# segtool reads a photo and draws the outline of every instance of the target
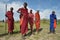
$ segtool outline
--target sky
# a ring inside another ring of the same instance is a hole
[[[40,18],[43,19],[49,19],[50,17],[50,13],[51,15],[52,11],[55,11],[56,13],[57,19],[60,19],[60,0],[0,0],[0,20],[4,20],[5,18],[6,5],[7,3],[7,11],[9,11],[11,6],[12,7],[14,8],[14,12],[13,10],[14,14],[14,18],[15,20],[19,20],[19,13],[17,13],[17,10],[22,7],[23,7],[23,3],[26,2],[28,3],[28,8],[27,6],[28,10],[29,13],[30,9],[34,10],[33,11],[33,14],[35,14],[38,9],[40,11],[39,15],[40,13]]]

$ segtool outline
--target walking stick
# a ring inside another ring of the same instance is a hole
[[[6,32],[6,25],[7,27],[6,22],[6,15],[5,18],[5,34]],[[5,15],[7,11],[7,3],[5,6]]]

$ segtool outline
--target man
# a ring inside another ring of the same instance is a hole
[[[40,26],[40,20],[39,9],[35,14],[35,19],[36,31],[38,33]]]
[[[50,16],[50,32],[48,33],[55,33],[56,24],[57,20],[56,18],[55,11],[52,11],[52,14]]]
[[[23,5],[24,7],[23,8],[19,8],[17,12],[20,13],[20,27],[21,33],[24,37],[25,36],[28,30],[28,12],[27,5],[26,1]],[[21,21],[22,21],[22,22],[21,23]]]
[[[30,10],[29,17],[29,22],[31,30],[31,35],[33,32],[33,26],[34,22],[33,24],[34,20],[34,16],[32,12],[32,10]]]
[[[14,22],[13,13],[14,15],[13,11],[13,7],[11,7],[9,12],[8,10],[5,16],[8,18],[8,32],[9,34],[13,33],[14,27]]]

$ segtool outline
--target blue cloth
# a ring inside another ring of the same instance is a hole
[[[50,17],[50,31],[54,31],[55,30],[54,27],[54,19],[56,19],[56,15],[55,14],[51,14]]]

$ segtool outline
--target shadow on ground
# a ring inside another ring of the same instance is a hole
[[[8,35],[8,33],[4,33],[6,34],[0,34],[0,37]],[[17,34],[21,32],[19,31],[15,31],[17,32],[13,32],[13,34]],[[31,30],[30,32],[25,36],[30,36],[31,34]],[[35,28],[33,31],[33,34],[35,34],[36,30]],[[39,32],[41,32],[43,28],[41,28],[40,27]],[[30,30],[29,28],[28,30]]]
[[[4,33],[6,34],[0,34],[0,37],[8,35],[8,33]],[[17,32],[13,32],[13,34],[16,34],[21,32],[19,31],[15,31]]]
[[[29,36],[31,35],[31,31],[26,35]],[[35,34],[36,30],[35,28],[33,31],[33,34]],[[44,29],[42,28],[40,28],[39,31],[40,32]],[[30,30],[29,28],[28,30]]]

